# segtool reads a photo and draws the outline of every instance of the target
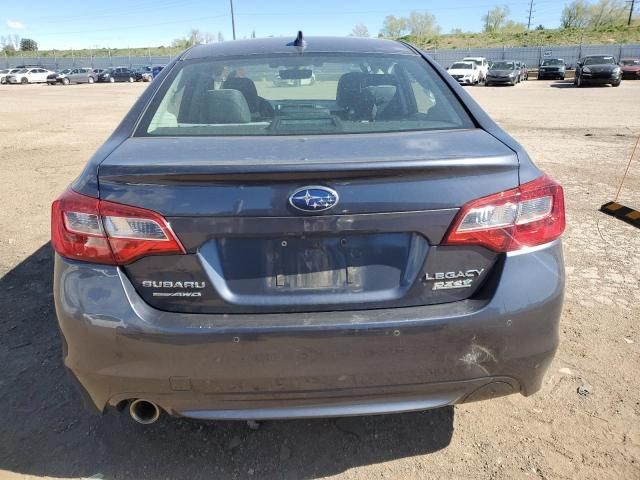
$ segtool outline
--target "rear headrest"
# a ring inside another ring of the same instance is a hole
[[[336,97],[336,102],[339,107],[346,108],[352,107],[354,102],[358,102],[360,97],[364,94],[369,93],[375,93],[372,91],[366,91],[367,87],[380,86],[397,86],[397,80],[395,75],[387,74],[369,74],[361,72],[349,72],[342,75],[338,82]],[[394,96],[397,89],[393,89]],[[391,90],[386,88],[387,92]]]
[[[240,91],[243,94],[251,112],[256,112],[258,108],[258,93],[255,84],[251,79],[244,77],[231,77],[226,79],[222,86],[222,89],[232,89]]]
[[[238,90],[232,89],[220,89],[207,91],[206,104],[202,112],[202,123],[221,124],[248,123],[251,122],[252,117],[246,100],[242,93]]]
[[[352,104],[354,97],[359,96],[365,85],[365,78],[367,74],[360,72],[350,72],[344,74],[339,78],[336,96],[336,102],[339,107],[347,108]]]

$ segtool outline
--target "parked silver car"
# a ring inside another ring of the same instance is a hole
[[[7,82],[7,76],[15,74],[21,70],[22,69],[16,68],[12,69],[6,69],[0,70],[0,84],[6,84]]]
[[[87,83],[92,84],[97,81],[97,75],[92,68],[78,68],[69,70],[68,69],[56,74],[50,75],[47,78],[47,83],[51,84],[60,83],[64,85],[68,85],[71,83]]]

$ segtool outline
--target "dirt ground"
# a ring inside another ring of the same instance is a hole
[[[628,479],[640,477],[640,230],[597,212],[600,205],[613,198],[640,128],[640,82],[624,82],[620,88],[573,89],[569,83],[533,81],[513,87],[467,89],[505,129],[522,143],[537,163],[566,187],[568,227],[564,239],[568,277],[560,347],[541,391],[530,399],[519,396],[420,413],[358,418],[265,422],[255,431],[242,422],[199,422],[165,417],[151,428],[135,424],[126,416],[113,411],[101,418],[85,412],[61,365],[61,349],[52,303],[52,264],[49,243],[49,204],[81,170],[88,157],[107,137],[146,85],[140,84],[89,85],[62,87],[0,85],[0,406],[0,479],[32,477],[130,479],[260,478],[311,479],[336,476],[351,479],[392,478],[463,478]],[[640,209],[640,151],[619,200]]]

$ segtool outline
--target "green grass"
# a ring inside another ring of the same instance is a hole
[[[640,43],[640,23],[636,22],[633,26],[615,26],[600,30],[558,29],[542,30],[535,30],[519,32],[473,33],[447,34],[431,38],[424,38],[408,36],[404,39],[424,49],[449,49],[505,47],[523,47],[577,45],[628,44]]]
[[[522,32],[470,33],[442,34],[436,37],[417,37],[407,36],[402,38],[424,49],[453,49],[495,47],[524,47],[574,45],[627,44],[640,43],[640,21],[636,21],[632,26],[614,26],[599,30],[557,29],[524,31]],[[29,52],[16,52],[8,56],[69,58],[73,56],[84,57],[130,56],[134,57],[155,56],[173,56],[178,54],[182,49],[172,47],[158,46],[121,49],[111,49],[105,48],[95,49],[65,50]]]

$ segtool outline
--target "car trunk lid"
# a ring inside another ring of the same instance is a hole
[[[145,257],[125,267],[125,271],[144,299],[157,308],[178,312],[219,313],[275,312],[381,308],[449,302],[471,297],[486,280],[500,257],[484,248],[439,246],[458,209],[467,201],[518,186],[518,163],[515,153],[483,130],[454,130],[450,131],[296,137],[244,137],[132,138],[123,143],[99,167],[100,195],[103,199],[153,210],[165,216],[187,250],[187,255]],[[306,213],[292,208],[289,198],[295,191],[308,186],[328,187],[340,195],[336,206],[323,212]],[[450,288],[434,289],[428,277],[440,273],[449,275]]]

